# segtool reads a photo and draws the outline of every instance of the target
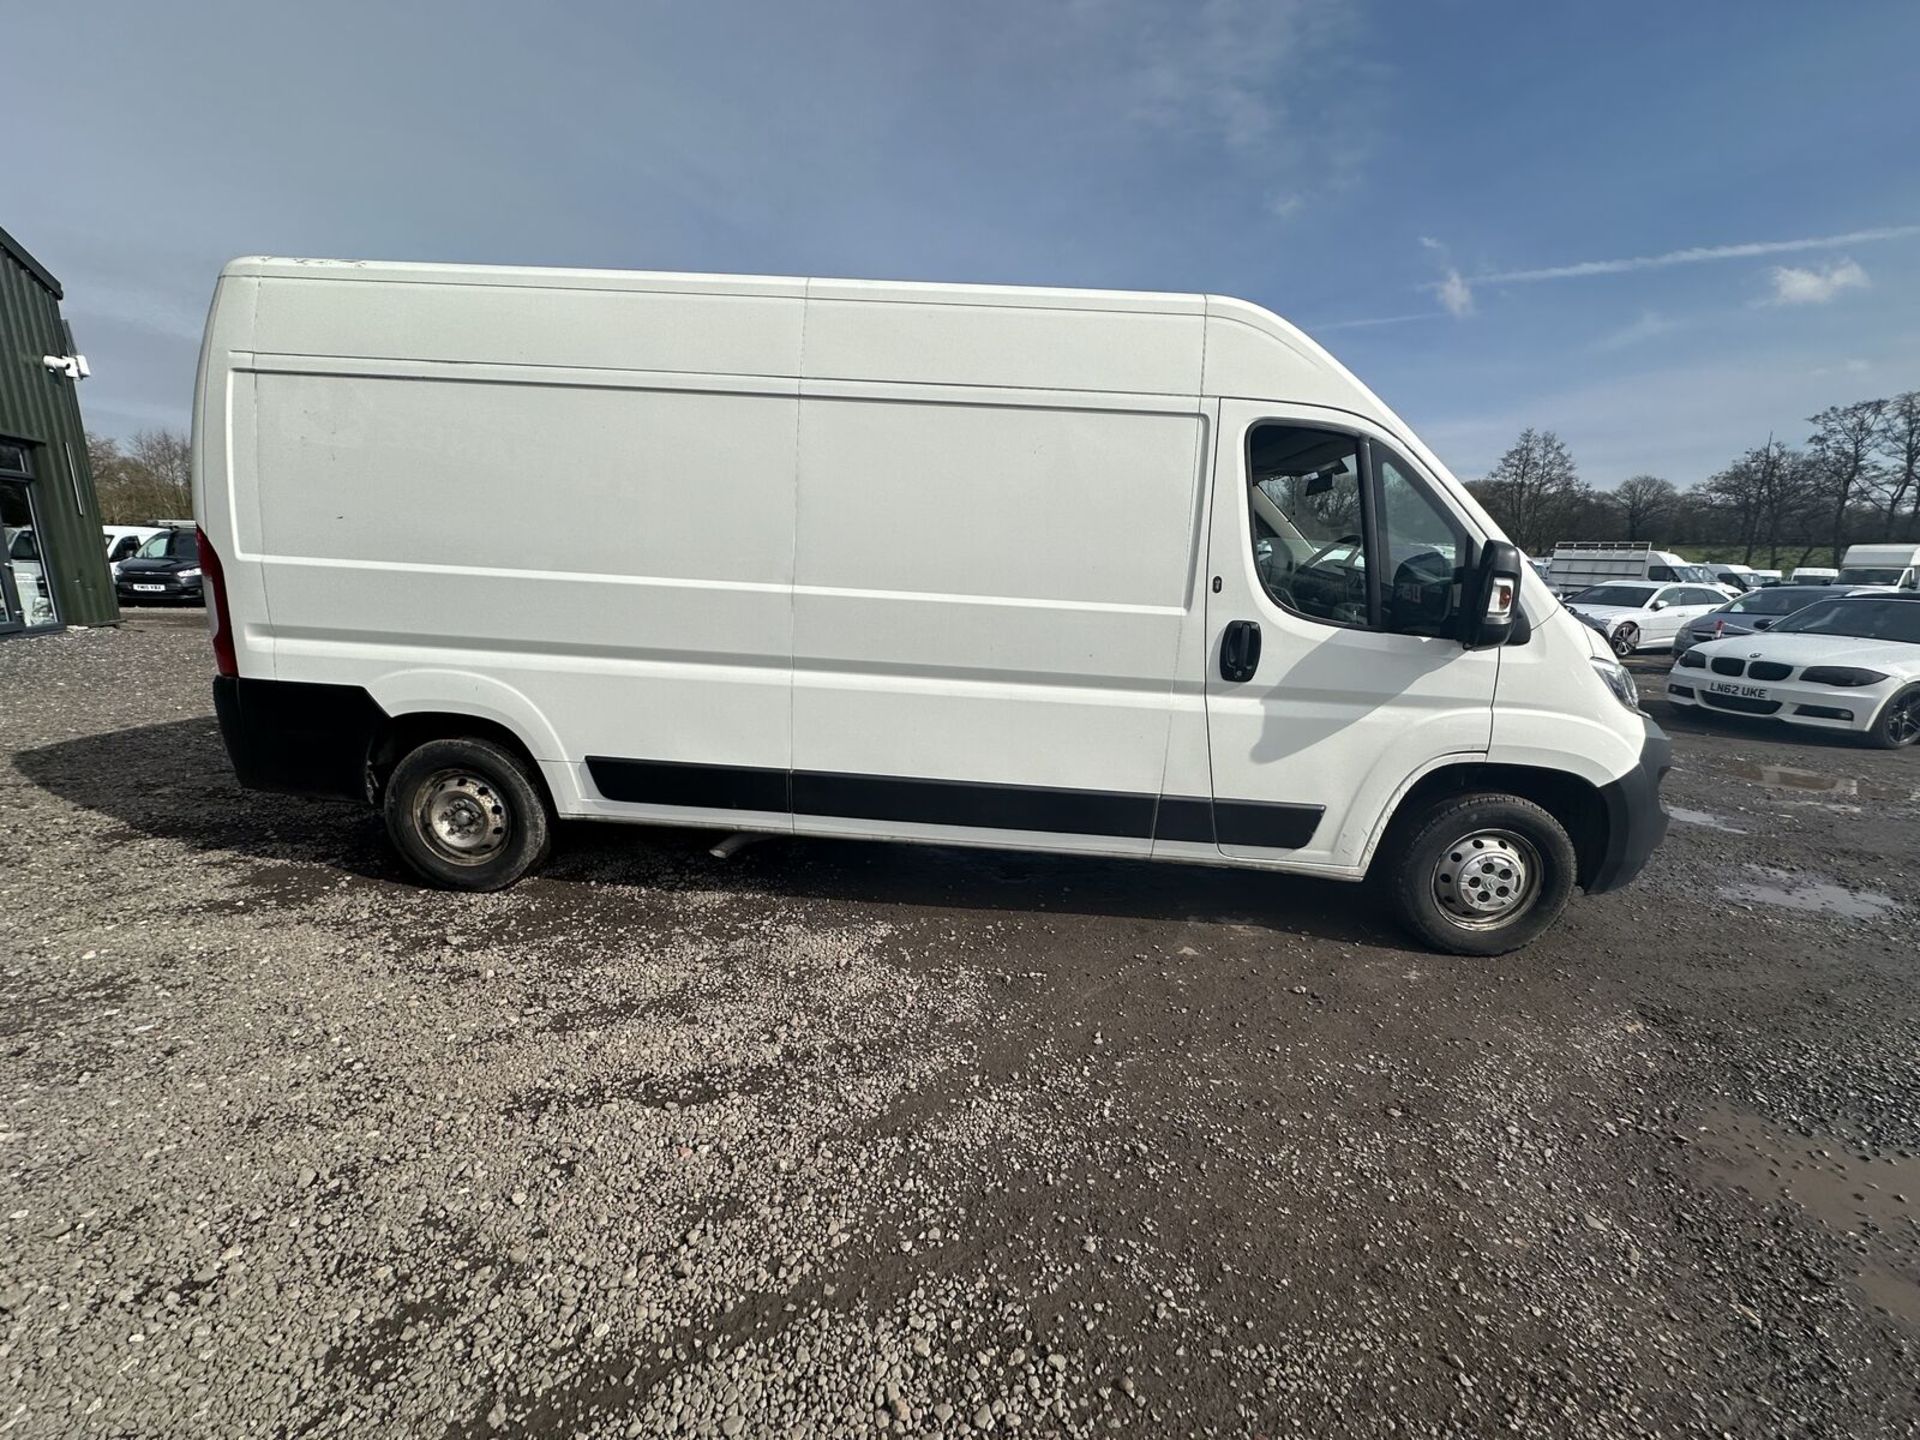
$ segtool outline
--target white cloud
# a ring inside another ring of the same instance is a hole
[[[1323,332],[1397,325],[1416,322],[1440,320],[1446,318],[1442,311],[1429,310],[1419,312],[1373,317],[1368,317],[1303,326],[1310,334],[1317,335]]]
[[[1920,236],[1920,224],[1874,228],[1839,235],[1783,241],[1748,242],[1677,250],[1649,256],[1587,261],[1552,267],[1481,273],[1471,278],[1477,283],[1526,283],[1611,274],[1674,266],[1843,247]]]
[[[1471,287],[1457,266],[1452,263],[1449,249],[1442,240],[1424,235],[1419,237],[1420,246],[1436,255],[1443,266],[1443,279],[1424,288],[1431,289],[1449,315],[1459,319],[1474,312],[1474,299]]]
[[[1360,52],[1366,29],[1364,18],[1347,0],[1207,0],[1191,6],[1166,7],[1160,0],[1077,0],[1067,11],[1078,32],[1079,64],[1093,63],[1113,76],[1112,93],[1126,96],[1134,118],[1166,131],[1210,138],[1242,160],[1321,192],[1337,192],[1357,184],[1374,145],[1373,94],[1379,87],[1379,75]],[[1304,73],[1316,81],[1304,90],[1295,80]],[[1321,103],[1328,93],[1342,97],[1335,107]]]
[[[1769,273],[1772,292],[1767,302],[1776,305],[1824,304],[1846,289],[1867,288],[1869,281],[1865,270],[1851,259],[1845,259],[1823,269],[1780,266],[1773,267]]]

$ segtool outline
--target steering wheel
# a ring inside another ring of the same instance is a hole
[[[1363,544],[1362,537],[1356,533],[1342,536],[1316,550],[1297,569],[1311,569],[1324,557],[1331,552],[1347,545],[1359,546]]]

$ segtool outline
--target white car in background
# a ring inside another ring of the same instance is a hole
[[[1625,657],[1641,649],[1671,648],[1683,623],[1728,604],[1728,596],[1713,586],[1703,584],[1663,583],[1652,581],[1621,581],[1594,586],[1575,595],[1565,602],[1570,610],[1605,635],[1615,654]]]
[[[1667,697],[1673,705],[1744,715],[1769,717],[1797,725],[1856,733],[1880,748],[1900,748],[1920,740],[1920,593],[1884,592],[1821,599],[1781,619],[1769,631],[1700,643],[1680,658],[1668,679]]]
[[[101,527],[111,575],[117,580],[120,573],[120,563],[136,554],[143,545],[155,535],[163,532],[162,527],[110,525]]]

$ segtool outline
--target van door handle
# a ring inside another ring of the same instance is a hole
[[[1261,631],[1256,621],[1236,620],[1228,624],[1223,636],[1220,655],[1220,672],[1223,679],[1230,682],[1239,683],[1251,680],[1258,667],[1261,650]]]

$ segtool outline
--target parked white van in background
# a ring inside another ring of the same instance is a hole
[[[476,890],[507,886],[544,859],[554,816],[1082,852],[1382,880],[1400,918],[1429,945],[1466,954],[1511,950],[1550,924],[1576,885],[1598,892],[1630,881],[1665,831],[1657,791],[1670,749],[1602,640],[1559,605],[1451,474],[1385,406],[1303,333],[1258,307],[1225,297],[765,278],[249,259],[226,267],[209,318],[195,408],[194,470],[223,735],[244,784],[371,800],[407,861],[434,882]]]
[[[1552,587],[1563,599],[1595,586],[1623,581],[1652,581],[1710,586],[1731,599],[1742,591],[1739,585],[1722,582],[1708,565],[1692,563],[1676,553],[1654,550],[1649,542],[1563,542],[1555,546],[1551,561]]]
[[[1790,576],[1790,583],[1798,585],[1803,584],[1828,584],[1839,580],[1840,573],[1838,569],[1830,567],[1802,566],[1793,569]]]
[[[1911,590],[1916,588],[1916,576],[1920,574],[1920,545],[1905,544],[1867,544],[1850,546],[1845,552],[1837,579],[1842,585],[1876,585]]]

